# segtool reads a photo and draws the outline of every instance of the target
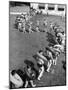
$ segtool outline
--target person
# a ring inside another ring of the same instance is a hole
[[[21,22],[21,16],[19,15],[16,17],[15,24],[16,29],[20,30],[18,29],[21,28],[22,23]]]
[[[39,24],[40,24],[39,20],[37,20],[36,31],[39,32],[40,32],[39,29]]]
[[[55,33],[56,36],[59,31],[60,33],[59,25],[56,24],[58,23],[50,23],[50,27]]]
[[[48,66],[47,71],[48,72],[50,72],[50,69],[52,64],[55,65],[54,63],[55,59],[54,61],[53,55],[49,48],[50,47],[46,47],[45,51],[46,51],[45,57],[46,57],[48,61],[47,68]]]
[[[43,61],[47,61],[44,63],[47,63],[47,70],[45,71],[50,72],[50,70],[52,63],[53,59],[52,54],[47,48],[47,46],[45,50],[45,51],[40,50],[38,54],[37,52],[37,54],[41,60],[42,58]]]
[[[55,26],[56,25],[52,22],[50,22],[50,29],[53,30],[54,30]]]
[[[56,65],[57,63],[57,59],[61,52],[59,48],[54,45],[55,46],[51,46],[50,48],[52,52],[53,58],[53,65]]]
[[[50,68],[52,64],[52,60],[53,60],[51,52],[47,51],[49,50],[41,51],[40,49],[39,53],[36,54],[39,56],[41,62],[41,60],[48,62],[47,65],[47,70],[45,71],[49,72],[50,70]]]
[[[18,16],[17,17],[15,21],[17,23],[18,29],[20,32],[25,32],[25,27],[26,21],[23,15],[22,14]]]
[[[36,72],[35,72],[34,68],[28,65],[27,64],[27,69],[25,71],[27,75],[27,78],[25,86],[26,87],[30,84],[31,87],[36,87],[36,84],[33,83],[33,79],[34,80],[36,76]]]
[[[61,52],[64,52],[65,44],[65,35],[64,31],[57,34],[57,41],[59,38],[60,42],[60,43],[56,45],[54,46],[58,48],[59,48]]]
[[[28,20],[28,14],[26,14],[25,17],[26,23]]]
[[[46,28],[47,26],[47,21],[48,20],[44,19],[43,24]]]
[[[50,22],[50,29],[53,29],[53,24],[54,23]]]
[[[35,87],[36,85],[37,84],[33,84],[33,78],[35,78],[35,72],[33,71],[32,73],[31,67],[28,66],[24,68],[24,71],[20,70],[22,69],[14,70],[10,71],[10,81],[15,87],[16,88],[23,88],[24,86],[24,88],[28,87],[29,84],[29,82],[31,87]]]
[[[9,73],[10,77],[10,82],[16,87],[14,88],[18,88],[22,87],[24,83],[23,79],[24,73],[23,71],[19,69],[20,70],[14,70],[10,71],[10,75]]]
[[[57,34],[57,39],[59,36],[61,40],[61,44],[64,45],[65,45],[65,35],[64,31],[62,32]]]
[[[47,53],[47,55],[51,58],[50,61],[51,64],[56,65],[58,53],[59,52],[55,51],[53,47],[46,47]]]
[[[18,21],[18,23],[21,22],[21,21],[23,17],[20,15],[19,14],[16,18],[15,22],[17,23]]]
[[[32,24],[33,24],[30,20],[29,25],[29,33],[30,33],[34,32],[32,30]]]
[[[44,61],[40,58],[38,58],[37,65],[39,68],[39,74],[37,79],[40,80],[43,75],[44,71]]]
[[[22,28],[24,33],[26,33],[26,27],[25,29],[26,25],[25,19],[22,23]]]
[[[23,32],[22,27],[22,22],[19,22],[18,25],[18,31]]]
[[[59,44],[55,44],[57,45],[54,45],[54,50],[60,52],[58,53],[62,52],[63,54],[64,50],[64,46]]]
[[[36,74],[38,74],[37,79],[40,80],[43,75],[44,71],[44,67],[45,69],[44,65],[44,61],[45,57],[43,57],[42,52],[42,50],[39,50],[36,55],[33,56],[37,63],[37,65],[39,68],[39,72]]]

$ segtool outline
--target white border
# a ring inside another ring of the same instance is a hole
[[[0,90],[7,90],[8,88],[8,81],[9,73],[8,75],[9,69],[9,0],[1,0],[0,3]],[[27,1],[32,2],[38,2],[43,3],[41,2],[48,3],[54,3],[63,4],[67,4],[68,7],[68,0],[10,0],[13,1],[22,1],[27,2],[25,1],[29,2]],[[62,86],[56,87],[49,87],[35,88],[32,89],[31,87],[31,90],[42,90],[40,89],[46,90],[44,89],[52,90],[50,89],[55,90],[62,89],[62,90],[66,89],[67,90],[68,86],[68,83],[67,86],[64,86],[60,87]],[[68,62],[67,65],[68,67]],[[68,71],[67,74],[68,76]],[[68,82],[68,77],[67,80]],[[22,89],[17,89],[20,90]],[[30,88],[28,89],[30,90]],[[68,10],[67,11],[68,13]],[[67,33],[68,35],[68,32]]]

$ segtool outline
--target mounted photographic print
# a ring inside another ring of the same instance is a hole
[[[58,86],[65,86],[66,84],[66,15],[66,6],[65,4],[47,3],[43,3],[27,2],[9,1],[9,87],[10,89],[29,88],[43,87]]]

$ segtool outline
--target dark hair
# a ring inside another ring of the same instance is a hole
[[[16,72],[16,70],[12,70],[11,74],[14,75]]]
[[[27,68],[31,68],[31,66],[29,65],[27,65]]]
[[[64,34],[64,31],[60,32],[63,34]]]
[[[44,52],[41,50],[39,50],[39,53]]]

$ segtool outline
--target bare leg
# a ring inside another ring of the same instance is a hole
[[[32,87],[36,87],[36,84],[33,84],[33,81],[31,79],[30,82],[32,86]]]
[[[53,65],[56,65],[57,63],[57,56],[54,60],[53,58]]]
[[[27,80],[24,87],[26,88],[28,86],[28,82]]]
[[[42,76],[44,72],[44,67],[43,65],[40,69],[39,73],[40,71],[40,73],[38,77],[38,79],[39,81]]]
[[[48,72],[50,72],[50,68],[52,64],[52,60],[51,59],[48,63],[47,73]]]

